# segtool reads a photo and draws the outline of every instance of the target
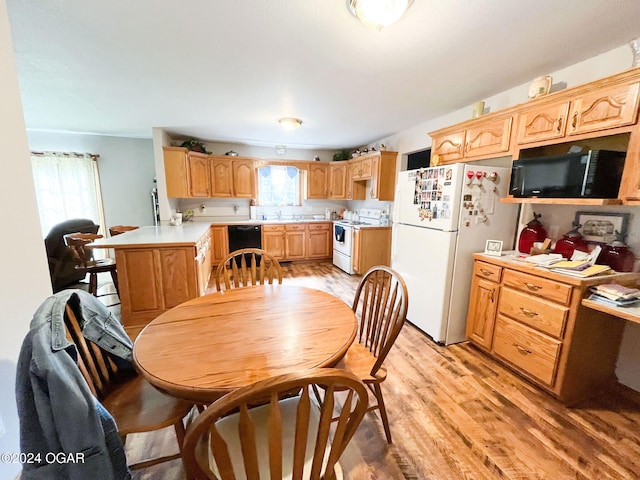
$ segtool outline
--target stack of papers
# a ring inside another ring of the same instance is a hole
[[[551,266],[552,271],[572,276],[583,278],[597,275],[606,274],[612,272],[611,268],[606,265],[592,265],[588,262],[579,265],[572,265],[566,268],[556,267],[557,263]],[[567,263],[573,263],[572,261]]]
[[[640,290],[623,286],[615,283],[608,284],[604,284],[592,287],[591,290],[593,292],[589,298],[590,299],[604,304],[622,307],[637,304],[640,300]]]
[[[534,255],[524,258],[524,261],[527,262],[532,263],[539,266],[549,266],[563,260],[563,256],[559,254],[540,254],[538,255]]]

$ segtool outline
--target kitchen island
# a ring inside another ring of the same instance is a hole
[[[131,338],[135,338],[141,329],[152,320],[165,311],[204,293],[211,269],[211,258],[210,223],[189,222],[178,226],[147,226],[112,237],[97,240],[89,247],[114,249],[118,274],[121,306],[122,323]]]

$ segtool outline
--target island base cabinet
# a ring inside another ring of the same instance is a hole
[[[116,262],[118,266],[122,322],[128,334],[134,339],[143,327],[156,317],[165,311],[198,296],[198,289],[194,247],[171,247],[163,248],[151,247],[147,248],[116,249]]]

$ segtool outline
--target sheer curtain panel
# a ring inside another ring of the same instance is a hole
[[[48,233],[53,226],[65,220],[75,218],[89,218],[102,227],[101,231],[104,232],[104,223],[98,174],[97,161],[98,155],[61,152],[32,152],[31,158],[35,187],[43,237]]]

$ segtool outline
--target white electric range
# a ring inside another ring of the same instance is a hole
[[[378,209],[368,209],[364,208],[359,210],[357,220],[338,220],[334,222],[333,233],[333,264],[347,273],[354,274],[352,259],[353,253],[353,232],[354,228],[363,228],[379,226],[381,225],[382,210]]]

